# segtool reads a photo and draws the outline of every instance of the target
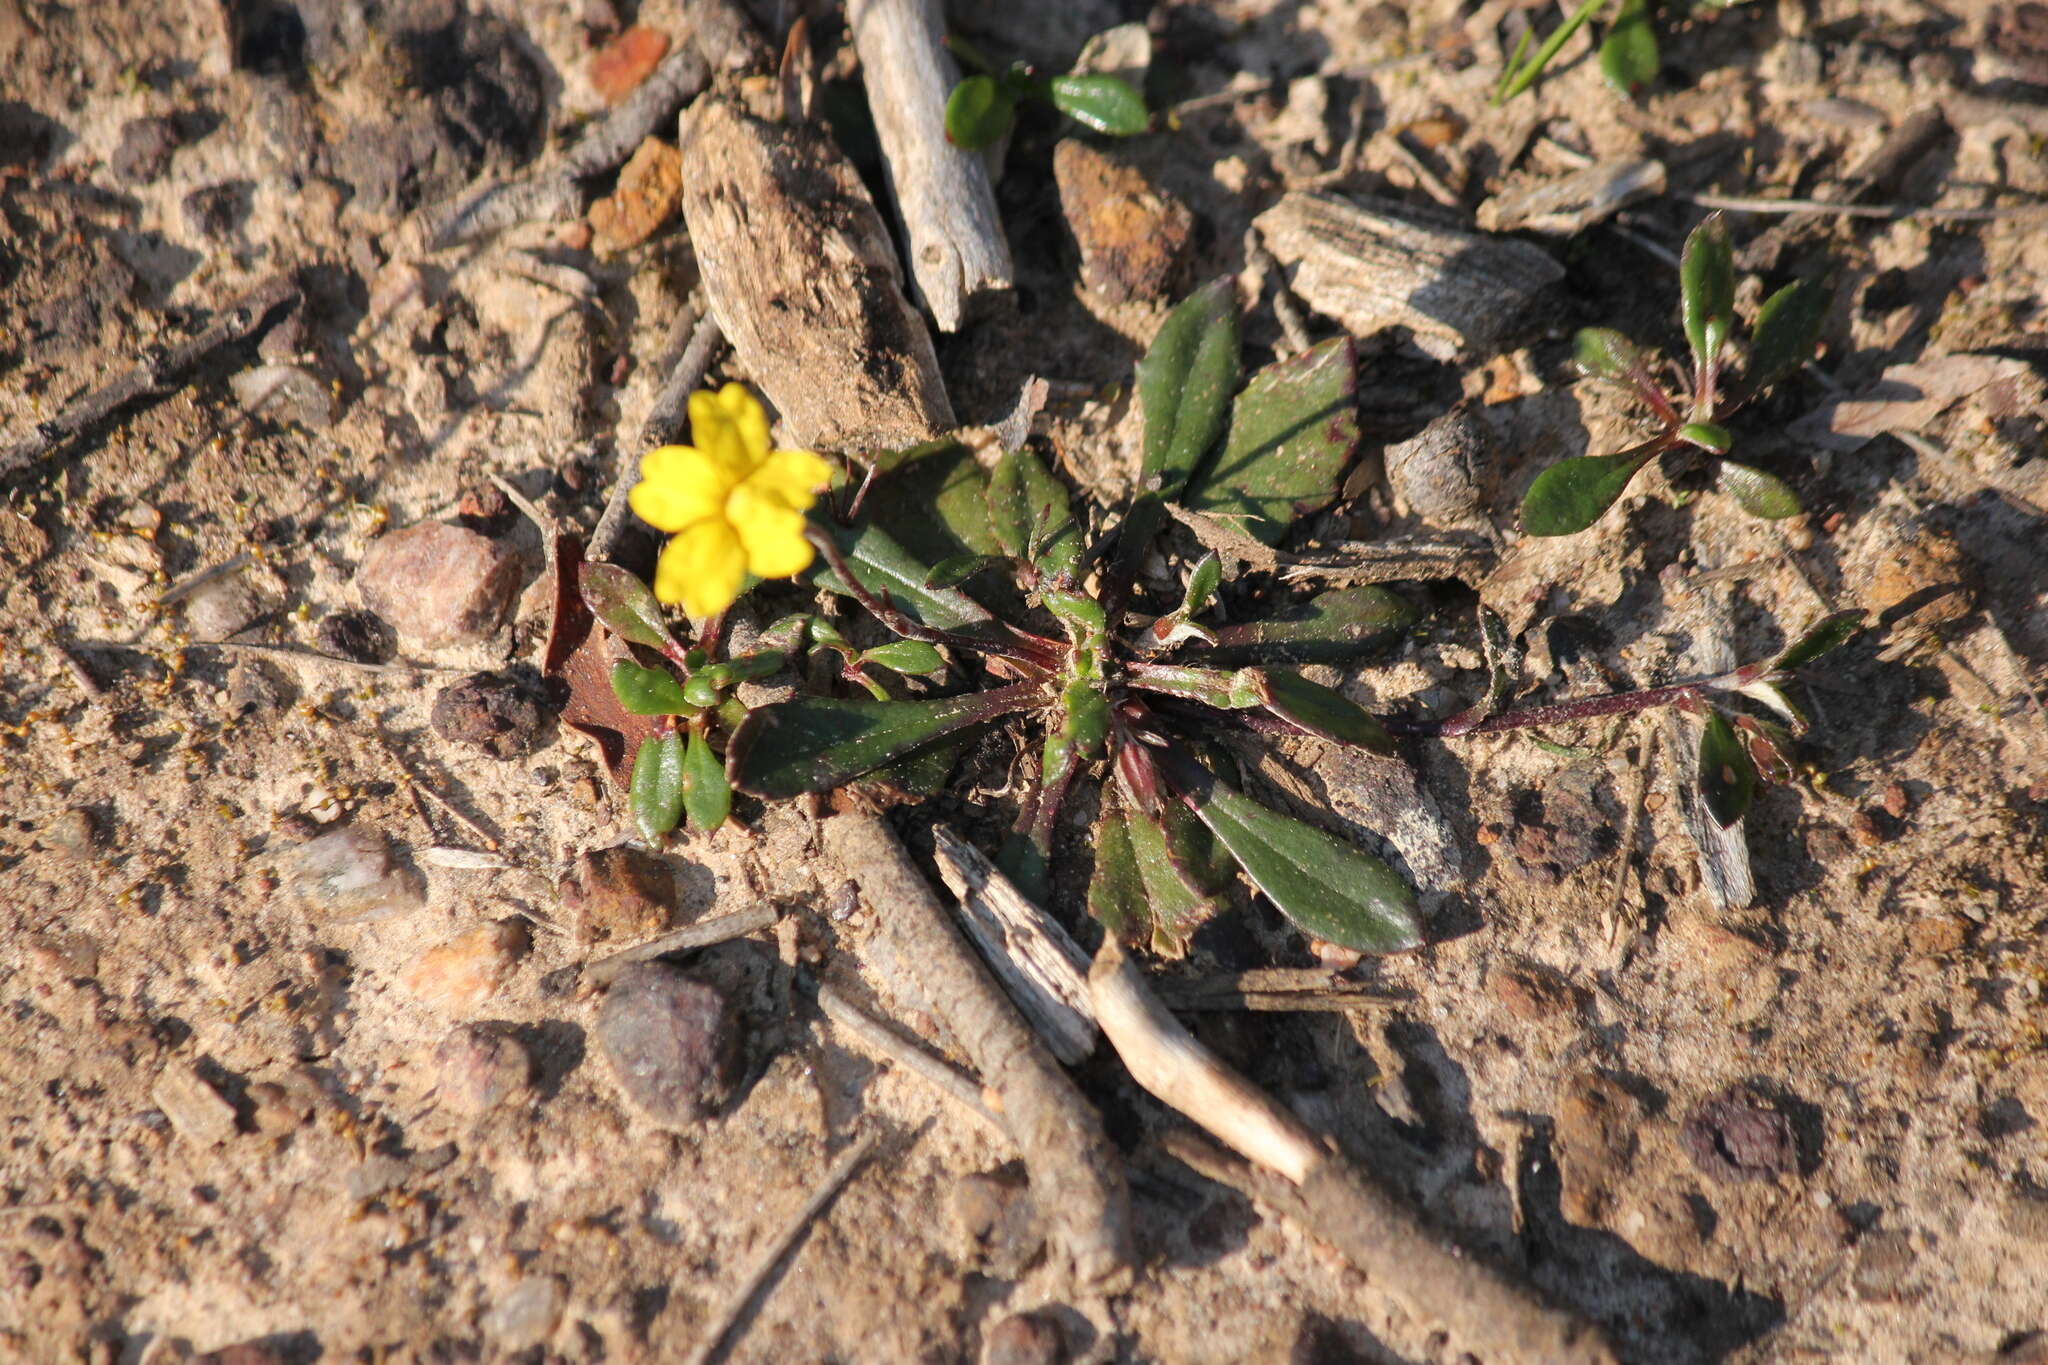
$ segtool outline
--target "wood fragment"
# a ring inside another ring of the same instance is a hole
[[[1517,240],[1491,238],[1439,220],[1424,218],[1407,206],[1379,199],[1350,199],[1323,192],[1292,191],[1254,221],[1273,256],[1293,271],[1292,286],[1304,301],[1361,338],[1394,327],[1407,328],[1419,348],[1439,361],[1494,350],[1513,332],[1538,294],[1563,278],[1563,269],[1538,247]]]
[[[1970,208],[1908,205],[1895,203],[1863,204],[1814,199],[1747,196],[1700,193],[1689,196],[1692,202],[1704,208],[1758,214],[1806,214],[1864,218],[1963,221],[1992,221],[2048,215],[2048,203],[2038,202],[2024,204]]]
[[[779,413],[790,443],[807,448],[867,453],[910,446],[932,438],[955,425],[929,334],[904,294],[896,250],[859,176],[824,130],[814,125],[777,123],[748,111],[733,97],[715,95],[699,100],[684,118],[680,141],[687,166],[682,208],[702,273],[705,302],[744,366]]]
[[[772,905],[761,903],[740,910],[698,922],[659,936],[586,965],[581,974],[581,982],[592,987],[605,987],[627,966],[726,942],[768,929],[774,925],[779,915]]]
[[[879,1129],[870,1132],[840,1155],[811,1195],[762,1250],[734,1293],[710,1324],[696,1348],[686,1358],[686,1365],[706,1365],[724,1356],[730,1335],[767,1287],[781,1262],[811,1225],[874,1154],[883,1136]]]
[[[953,145],[945,134],[945,105],[961,74],[943,46],[945,23],[939,0],[854,0],[848,7],[848,21],[861,65],[890,190],[907,238],[906,253],[918,294],[943,332],[957,332],[979,301],[1014,288],[1014,269],[986,167],[980,157]]]
[[[1496,557],[1490,548],[1481,543],[1455,540],[1413,539],[1377,543],[1345,542],[1331,551],[1284,552],[1272,549],[1222,519],[1174,504],[1167,509],[1204,547],[1259,570],[1281,573],[1291,580],[1314,578],[1334,586],[1367,584],[1405,580],[1456,579],[1476,585],[1492,570]]]
[[[1387,1009],[1414,1002],[1411,993],[1371,988],[1347,981],[1328,968],[1289,969],[1268,968],[1234,973],[1219,973],[1196,978],[1169,978],[1154,982],[1154,989],[1169,1009],[1180,1013],[1234,1011],[1271,1012],[1340,1012],[1364,1009]]]
[[[630,490],[638,480],[639,461],[647,450],[672,443],[682,435],[689,397],[703,386],[704,379],[725,341],[722,331],[709,313],[689,308],[678,318],[674,334],[688,337],[642,427],[640,442],[619,441],[615,455],[614,481],[603,512],[592,533],[586,557],[588,562],[610,561],[632,523],[627,520]]]
[[[1064,928],[1020,892],[984,855],[947,827],[935,829],[935,856],[942,878],[957,899],[963,925],[986,962],[1054,1055],[1065,1065],[1075,1066],[1093,1051],[1097,1037],[1086,979],[1089,959]]]
[[[1000,1102],[1001,1112],[1030,1174],[1035,1202],[1047,1214],[1051,1243],[1083,1282],[1127,1281],[1133,1259],[1128,1194],[1121,1165],[1096,1113],[987,974],[885,821],[871,814],[835,816],[823,825],[826,849],[877,912],[878,934],[912,973],[943,1022]]]
[[[1666,188],[1666,167],[1656,159],[1628,159],[1598,162],[1566,175],[1505,191],[1481,203],[1475,215],[1478,224],[1487,231],[1532,231],[1554,235],[1572,235],[1643,199],[1663,194]]]
[[[950,1099],[978,1117],[1006,1139],[1009,1133],[1001,1118],[983,1101],[981,1085],[965,1072],[901,1035],[892,1026],[862,1009],[837,988],[825,983],[818,988],[817,999],[821,1011],[835,1024],[867,1048],[925,1080]]]
[[[1296,1117],[1214,1056],[1171,1017],[1112,935],[1096,959],[1089,978],[1100,1025],[1140,1085],[1256,1163],[1247,1167],[1202,1144],[1173,1140],[1168,1149],[1201,1172],[1247,1192],[1329,1242],[1419,1321],[1439,1327],[1461,1348],[1484,1358],[1577,1365],[1613,1365],[1617,1358],[1597,1327],[1573,1311],[1551,1305],[1526,1286],[1427,1226],[1404,1202],[1364,1175]]]
[[[142,400],[168,395],[183,387],[193,369],[216,352],[256,336],[302,298],[295,276],[285,272],[266,281],[223,310],[200,333],[161,352],[151,348],[136,366],[72,402],[55,417],[35,423],[29,431],[0,446],[0,480],[29,467],[73,439]]]

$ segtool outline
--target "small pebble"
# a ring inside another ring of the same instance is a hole
[[[443,688],[437,696],[431,714],[432,727],[444,740],[476,749],[498,760],[514,760],[537,748],[545,716],[536,688],[509,672],[483,672],[467,676]]]
[[[279,861],[284,889],[309,910],[322,917],[347,920],[416,910],[426,902],[424,879],[417,871],[396,861],[391,845],[380,832],[365,826],[351,825],[328,832],[290,851]]]
[[[91,812],[84,807],[72,807],[53,818],[41,831],[42,842],[48,847],[82,858],[90,856],[99,840],[97,823]]]
[[[316,645],[326,652],[361,663],[380,663],[388,661],[395,652],[396,641],[391,627],[371,611],[345,610],[331,613],[323,617],[315,633]]]
[[[196,1146],[204,1148],[215,1146],[235,1136],[236,1116],[233,1106],[188,1066],[174,1062],[159,1079],[151,1093],[152,1103],[165,1115],[174,1130]]]
[[[480,1325],[485,1335],[495,1341],[502,1352],[513,1353],[539,1346],[552,1336],[562,1315],[567,1295],[562,1280],[552,1276],[533,1276],[521,1280],[497,1299],[481,1318]]]
[[[259,659],[244,656],[230,667],[225,703],[226,714],[235,719],[268,714],[284,707],[293,698],[294,690],[278,671]]]
[[[311,1107],[285,1087],[274,1082],[256,1082],[248,1088],[248,1098],[253,1108],[253,1118],[257,1132],[270,1137],[277,1137],[296,1130],[310,1117]]]
[[[235,1344],[213,1351],[191,1356],[191,1365],[285,1365],[287,1358],[278,1347],[258,1341],[249,1341]]]
[[[224,241],[234,234],[249,213],[253,187],[247,182],[228,182],[194,189],[183,198],[181,208],[186,228],[196,236],[216,242]]]
[[[1722,1184],[1765,1180],[1797,1170],[1797,1150],[1788,1118],[1739,1087],[1700,1103],[1685,1120],[1679,1131],[1679,1144],[1702,1173]]]
[[[476,1025],[466,1025],[453,1030],[435,1050],[437,1075],[436,1096],[448,1107],[471,1116],[482,1115],[527,1091],[532,1081],[532,1059],[524,1046],[508,1034]]]
[[[412,1173],[412,1166],[407,1160],[385,1154],[371,1156],[348,1172],[344,1180],[344,1186],[351,1200],[359,1204],[366,1202],[402,1185]]]
[[[312,431],[325,431],[335,423],[338,405],[332,386],[303,366],[291,364],[266,364],[236,373],[229,383],[240,407],[248,414],[283,425],[296,425]]]
[[[1859,1244],[1856,1264],[1852,1277],[1853,1286],[1859,1298],[1867,1302],[1895,1301],[1910,1297],[1905,1282],[1918,1260],[1910,1235],[1902,1230],[1881,1230],[1866,1234]]]
[[[645,140],[620,172],[614,193],[592,205],[588,215],[595,248],[602,254],[614,254],[642,244],[681,214],[682,159],[677,147],[652,136]]]
[[[1037,1312],[1011,1315],[994,1326],[985,1335],[980,1365],[1062,1365],[1068,1358],[1064,1334],[1056,1321]]]
[[[664,963],[654,962],[630,965],[615,978],[597,1015],[598,1045],[628,1099],[654,1122],[674,1128],[692,1124],[715,1112],[728,1097],[738,1038],[726,997],[719,989]]]
[[[405,986],[424,1002],[445,1012],[458,1013],[473,1009],[490,999],[510,977],[530,946],[530,935],[522,923],[510,920],[474,926],[422,954],[404,976]]]
[[[652,937],[672,927],[676,901],[674,879],[667,864],[649,853],[625,844],[586,852],[578,858],[560,884],[559,892],[563,905],[575,917],[578,940],[587,944],[614,942],[626,944]]]
[[[1911,809],[1910,796],[1905,786],[1901,782],[1894,781],[1886,783],[1881,795],[1881,804],[1886,813],[1895,819],[1903,820]]]
[[[252,582],[243,573],[228,573],[200,585],[185,597],[183,606],[186,622],[194,639],[201,641],[226,640],[248,627],[266,612],[268,607]]]
[[[383,537],[370,548],[357,571],[356,582],[366,604],[393,627],[403,643],[429,649],[485,640],[504,623],[518,595],[521,576],[520,560],[510,546],[457,525],[428,521]]]
[[[116,147],[109,159],[110,168],[118,179],[132,184],[149,184],[160,178],[168,167],[173,154],[183,140],[177,119],[170,117],[142,117],[123,124]]]
[[[634,25],[607,42],[592,59],[590,75],[593,87],[606,103],[616,105],[629,96],[648,76],[668,52],[670,40],[666,33],[642,25]]]

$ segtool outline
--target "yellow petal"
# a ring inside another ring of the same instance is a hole
[[[707,517],[718,515],[734,481],[706,454],[690,446],[666,446],[647,453],[640,462],[641,481],[629,492],[629,504],[636,515],[660,531],[676,533]]]
[[[746,578],[747,555],[732,527],[720,518],[707,518],[672,538],[657,562],[654,583],[655,594],[663,603],[680,604],[692,618],[704,618],[723,610],[735,600]]]
[[[798,511],[806,510],[814,503],[817,492],[829,486],[833,472],[830,464],[812,452],[799,450],[777,450],[770,455],[745,479],[745,486],[754,492],[769,496]]]
[[[760,404],[744,386],[732,382],[716,393],[706,390],[692,395],[689,404],[692,437],[697,446],[708,452],[735,480],[745,477],[768,453],[768,421]]]
[[[762,405],[747,387],[737,382],[729,382],[716,395],[719,406],[740,435],[751,465],[757,464],[768,456],[770,439],[768,418]]]
[[[812,561],[813,549],[804,535],[805,517],[774,496],[761,494],[749,483],[735,489],[727,502],[727,516],[744,549],[747,570],[762,578],[788,577],[804,570]]]

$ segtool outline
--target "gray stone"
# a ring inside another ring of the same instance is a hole
[[[412,911],[425,903],[425,881],[416,870],[398,863],[386,838],[373,828],[352,825],[328,832],[288,852],[279,863],[285,889],[308,910],[323,918],[354,919]]]
[[[187,624],[194,638],[201,641],[227,640],[249,626],[265,613],[267,605],[254,585],[241,573],[230,573],[201,584],[185,597],[183,607]]]
[[[383,1154],[371,1156],[350,1171],[345,1179],[345,1187],[350,1198],[357,1203],[366,1202],[402,1185],[413,1172],[410,1163],[400,1158]]]
[[[130,183],[148,184],[160,178],[168,166],[173,153],[183,140],[177,119],[169,117],[145,117],[132,120],[124,125],[109,164],[116,177]]]
[[[393,627],[404,642],[417,647],[432,648],[484,640],[504,623],[517,597],[521,576],[519,559],[509,546],[463,527],[429,521],[386,536],[372,545],[357,572],[357,585],[367,605]]]
[[[554,1276],[537,1276],[523,1279],[496,1300],[481,1319],[482,1331],[505,1352],[521,1351],[544,1343],[553,1333],[561,1317],[566,1297],[563,1283]]]
[[[246,413],[281,424],[300,426],[320,432],[332,426],[338,414],[333,386],[302,366],[291,364],[264,364],[236,373],[229,381],[238,403]]]
[[[676,1127],[692,1125],[716,1111],[729,1095],[736,1040],[726,996],[718,989],[666,964],[653,962],[629,966],[616,977],[597,1016],[598,1044],[627,1098],[655,1123]]]

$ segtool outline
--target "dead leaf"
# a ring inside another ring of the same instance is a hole
[[[1840,453],[1852,453],[1878,435],[1894,431],[1916,431],[1957,402],[1994,383],[2028,374],[2029,366],[2022,360],[1967,353],[1948,355],[1887,368],[1876,384],[1854,395],[1832,401],[1793,423],[1788,430],[1793,439],[1813,443]]]
[[[584,554],[581,540],[573,536],[557,535],[550,550],[554,569],[554,606],[543,664],[544,676],[566,688],[567,698],[560,713],[560,723],[590,738],[617,790],[623,794],[629,787],[632,764],[642,742],[656,732],[655,718],[630,714],[619,702],[610,681],[613,664],[630,656],[626,645],[609,631],[601,630],[583,600],[579,584]]]

